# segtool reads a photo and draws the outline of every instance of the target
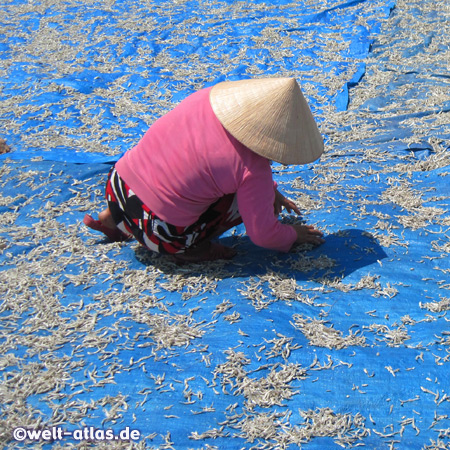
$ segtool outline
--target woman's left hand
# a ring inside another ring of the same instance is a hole
[[[284,206],[288,213],[290,213],[293,211],[297,214],[300,215],[300,211],[299,209],[293,201],[285,197],[277,190],[275,190],[274,212],[277,217],[281,212]]]

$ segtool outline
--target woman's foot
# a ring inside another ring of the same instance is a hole
[[[220,244],[209,241],[206,243],[198,246],[194,248],[188,250],[184,253],[173,255],[174,260],[178,263],[193,262],[212,261],[220,259],[228,260],[233,258],[237,252],[232,248],[224,246]]]
[[[95,220],[88,214],[86,214],[83,220],[83,223],[90,228],[101,232],[107,236],[111,241],[116,242],[122,242],[128,240],[131,236],[124,233],[118,229],[114,221],[108,208],[99,214],[99,220]]]

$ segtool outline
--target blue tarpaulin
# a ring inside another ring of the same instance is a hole
[[[450,19],[447,4],[422,0],[396,4],[384,1],[317,2],[151,1],[6,1],[0,7],[0,136],[12,150],[0,156],[0,370],[0,441],[4,448],[287,449],[327,449],[363,446],[372,449],[450,449],[449,329],[447,312],[450,308],[449,115],[448,35],[440,32]],[[136,143],[152,122],[195,90],[221,81],[264,76],[296,76],[324,135],[327,151],[317,163],[299,167],[274,166],[274,177],[283,192],[298,203],[303,217],[283,216],[285,223],[302,220],[324,230],[326,242],[318,248],[301,247],[285,255],[254,246],[241,225],[220,238],[239,252],[233,260],[179,266],[140,247],[136,242],[111,243],[82,225],[85,212],[94,214],[104,208],[104,184],[111,164]]]

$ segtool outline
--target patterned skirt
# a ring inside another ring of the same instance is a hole
[[[124,233],[133,235],[142,245],[155,252],[166,254],[184,253],[188,249],[197,245],[241,223],[242,219],[239,213],[235,194],[226,195],[211,205],[193,224],[186,227],[172,225],[162,220],[145,205],[122,179],[113,167],[109,174],[106,189],[106,199],[113,218],[118,228]]]

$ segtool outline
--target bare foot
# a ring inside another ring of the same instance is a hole
[[[105,210],[99,213],[98,217],[101,223],[106,227],[113,230],[116,230],[117,228],[116,224],[112,217],[112,215],[108,207]]]
[[[95,220],[88,214],[86,214],[83,220],[84,224],[90,228],[103,233],[112,241],[116,242],[120,242],[125,241],[131,238],[131,235],[123,233],[116,225],[113,219],[109,207],[99,214],[99,220]]]
[[[237,252],[232,248],[224,246],[220,244],[209,241],[204,244],[188,250],[184,253],[173,255],[176,262],[193,262],[212,261],[220,259],[228,260],[233,258]]]

